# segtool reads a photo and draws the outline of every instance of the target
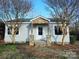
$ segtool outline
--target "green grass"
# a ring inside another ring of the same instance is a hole
[[[14,45],[7,44],[5,45],[0,45],[0,54],[1,54],[5,51],[16,51],[16,45],[12,44]]]

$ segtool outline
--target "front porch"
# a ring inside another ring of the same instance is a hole
[[[51,46],[51,39],[50,30],[50,26],[49,21],[42,18],[38,18],[31,21],[31,26],[29,38],[29,45],[31,46],[35,46],[33,45],[38,46],[38,45],[41,46],[39,45],[47,46]]]

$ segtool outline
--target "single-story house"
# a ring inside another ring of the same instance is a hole
[[[37,17],[29,20],[22,19],[21,22],[19,29],[17,25],[16,24],[17,31],[15,37],[15,42],[21,43],[25,43],[30,41],[30,38],[34,40],[35,41],[46,41],[49,39],[47,38],[49,34],[51,42],[61,43],[62,42],[62,38],[63,36],[62,32],[60,28],[62,23],[60,22],[62,21],[57,22],[54,20],[49,19],[51,18],[47,18],[40,16]],[[5,26],[5,31],[4,42],[7,43],[11,43],[12,41],[11,36],[11,32],[10,34],[11,30],[10,32],[11,27],[8,21],[6,26],[6,23]],[[66,29],[67,33],[64,39],[64,43],[69,44],[70,40],[69,35],[69,28],[68,25]],[[34,36],[31,36],[32,35]]]

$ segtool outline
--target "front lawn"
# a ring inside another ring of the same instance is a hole
[[[16,45],[12,44],[9,44],[5,45],[0,45],[0,59],[65,59],[72,58],[70,59],[74,58],[73,59],[77,58],[78,59],[77,57],[79,57],[79,46],[75,45],[63,45],[65,46],[58,45],[54,45],[54,44],[50,47],[46,47],[36,46],[32,47],[27,45],[28,44],[14,44]]]
[[[6,51],[16,51],[16,45],[12,44],[7,44],[3,45],[0,45],[0,54],[1,54]]]

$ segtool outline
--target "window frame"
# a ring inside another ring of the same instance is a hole
[[[61,29],[61,26],[54,26],[55,35],[63,35],[63,33]]]
[[[38,27],[38,35],[43,35],[43,27]]]
[[[12,30],[12,26],[8,26],[7,31],[8,35],[12,35],[12,32],[11,34]],[[16,31],[15,35],[19,35],[19,29],[17,25],[16,27],[17,29],[17,33]]]

